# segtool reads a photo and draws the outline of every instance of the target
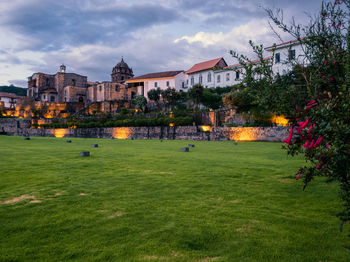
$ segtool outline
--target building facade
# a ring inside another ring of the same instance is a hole
[[[129,88],[136,88],[136,94],[148,98],[147,94],[150,90],[159,88],[162,90],[169,88],[173,88],[179,91],[187,91],[186,80],[186,76],[183,70],[176,71],[171,71],[152,73],[144,75],[139,76],[128,80],[126,82]]]

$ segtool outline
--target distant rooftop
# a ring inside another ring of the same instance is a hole
[[[179,71],[167,71],[163,72],[151,73],[135,77],[128,80],[127,81],[133,80],[144,79],[162,78],[173,77],[185,71],[181,70],[177,70]]]
[[[192,68],[191,68],[185,73],[189,74],[193,73],[210,69],[216,66],[223,58],[221,57],[219,58],[218,58],[211,60],[195,64]],[[226,65],[226,62],[225,63]]]

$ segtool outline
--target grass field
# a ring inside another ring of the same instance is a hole
[[[29,142],[20,137],[0,136],[0,219],[0,261],[234,261],[350,261],[350,254],[344,246],[349,244],[348,229],[341,233],[338,227],[339,222],[335,215],[341,208],[337,193],[337,184],[326,184],[322,178],[314,182],[303,193],[301,181],[296,182],[293,175],[303,160],[286,156],[279,143],[240,143],[236,146],[231,142],[194,142],[195,146],[189,153],[180,152],[180,148],[187,145],[190,141],[156,141],[89,139],[73,139],[71,144],[66,143],[66,139],[33,137]],[[79,157],[79,151],[91,151],[91,157]],[[99,143],[99,148],[91,148],[92,143]]]

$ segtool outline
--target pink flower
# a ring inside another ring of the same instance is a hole
[[[292,145],[292,144],[291,140],[293,135],[293,127],[291,127],[290,130],[289,135],[287,139],[283,140],[283,143],[287,143],[288,145]]]
[[[330,147],[328,141],[326,144],[326,145],[327,150],[328,152]]]
[[[300,178],[301,174],[301,172],[299,172],[298,177],[297,175],[296,180],[298,180]]]
[[[308,143],[311,141],[307,140],[305,143],[306,144],[301,145],[305,148],[309,147],[308,146]]]
[[[314,148],[318,148],[316,147],[320,146],[321,142],[322,142],[323,138],[321,135],[316,141],[314,145]]]
[[[315,141],[314,138],[309,145],[308,144],[307,148],[312,149]]]
[[[314,100],[312,100],[308,102],[307,106],[315,104],[317,102]]]
[[[333,81],[335,79],[332,77],[330,77],[330,81]]]
[[[327,65],[327,60],[325,60],[324,64]]]
[[[324,164],[320,163],[316,166],[316,169],[320,169],[323,165]]]

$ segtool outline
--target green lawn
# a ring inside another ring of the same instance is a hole
[[[279,143],[240,143],[236,146],[231,142],[193,142],[197,146],[188,153],[180,152],[180,148],[192,142],[187,141],[157,141],[90,139],[73,139],[71,144],[66,143],[67,139],[33,137],[29,142],[20,137],[0,136],[0,201],[7,201],[24,195],[29,198],[12,203],[0,204],[0,261],[234,261],[350,261],[350,255],[344,246],[349,245],[348,229],[341,233],[338,227],[339,222],[335,215],[342,208],[337,193],[337,183],[327,184],[321,179],[311,183],[305,192],[301,191],[302,181],[296,182],[293,175],[303,161],[286,156]],[[78,153],[85,150],[91,151],[91,157],[81,158]],[[92,143],[99,143],[99,148],[91,148]]]

